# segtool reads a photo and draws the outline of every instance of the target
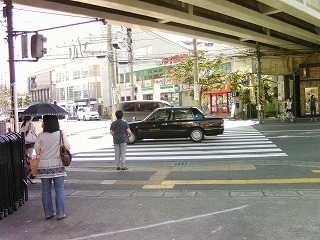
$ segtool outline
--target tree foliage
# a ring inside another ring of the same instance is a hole
[[[258,81],[256,75],[251,73],[251,70],[248,68],[244,69],[238,69],[229,73],[227,76],[227,82],[230,86],[231,92],[238,92],[242,99],[244,104],[252,103],[253,104],[257,104],[258,94]],[[262,94],[264,97],[265,104],[272,103],[274,99],[273,94],[270,90],[271,88],[270,79],[267,75],[262,75],[261,78],[262,89]]]
[[[30,106],[31,102],[31,98],[30,95],[29,95],[26,93],[24,101],[24,103],[26,106]]]
[[[22,107],[23,105],[23,98],[22,97],[18,97],[18,107]]]
[[[203,92],[221,89],[225,84],[225,71],[219,68],[222,62],[221,56],[214,59],[209,59],[206,57],[204,52],[200,51],[198,53],[198,61],[199,83],[199,92],[201,97]],[[191,87],[195,86],[194,85],[194,55],[190,55],[179,62],[167,73],[166,77],[173,79],[180,83],[187,84]]]
[[[10,89],[4,85],[0,85],[0,102],[1,106],[0,110],[5,110],[10,109],[10,101],[11,97],[10,93]]]

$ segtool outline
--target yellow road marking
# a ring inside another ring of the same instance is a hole
[[[320,170],[310,170],[314,173],[320,173]]]
[[[164,181],[159,185],[146,185],[142,188],[149,188],[147,189],[156,188],[156,189],[163,188],[172,188],[176,185],[236,185],[269,184],[289,184],[310,183],[320,183],[320,178],[294,178],[292,179],[258,179],[236,180],[180,180]]]
[[[165,169],[161,169],[157,171],[148,179],[148,183],[147,184],[153,185],[157,185],[161,184],[161,183],[166,177],[170,172],[169,170]]]
[[[188,166],[166,167],[155,167],[133,168],[129,168],[128,172],[129,171],[136,172],[155,172],[148,180],[94,180],[85,180],[67,179],[65,183],[82,184],[98,184],[111,185],[115,184],[124,185],[145,185],[144,188],[173,188],[176,183],[172,185],[171,181],[165,181],[165,179],[170,172],[188,172],[192,171],[194,172],[201,171],[199,172],[216,171],[247,171],[256,170],[255,165],[215,165],[211,166]],[[85,172],[120,172],[112,168],[68,168],[68,171]],[[119,173],[123,173],[122,171]]]

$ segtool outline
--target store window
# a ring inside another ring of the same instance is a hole
[[[66,100],[65,89],[64,88],[60,88],[60,99],[62,100]]]
[[[73,79],[80,79],[81,75],[80,77],[80,71],[78,70],[74,71],[73,72]]]

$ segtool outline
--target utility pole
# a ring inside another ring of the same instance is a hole
[[[197,44],[197,40],[195,39],[193,39],[193,58],[194,64],[193,68],[194,76],[194,99],[196,104],[195,105],[200,108],[202,106],[200,106],[201,104],[199,100],[199,80],[198,63],[198,59]]]
[[[264,99],[262,87],[261,78],[261,58],[260,45],[261,44],[257,43],[256,48],[256,67],[258,86],[258,112],[259,124],[263,124],[264,122],[264,108],[263,103],[264,105]]]
[[[12,11],[13,7],[12,4],[12,0],[7,0],[6,2],[5,0],[6,6],[7,27],[8,39],[8,43],[9,63],[10,81],[11,103],[11,113],[12,111],[11,118],[11,129],[14,125],[14,131],[19,133],[18,117],[18,113],[17,108],[18,110],[17,101],[16,83],[15,80],[15,70],[14,49],[14,41],[13,36],[14,38],[13,25],[13,15]]]
[[[116,116],[115,115],[116,107],[117,100],[116,102],[117,95],[116,97],[116,87],[117,87],[115,78],[114,69],[114,59],[113,55],[114,51],[112,44],[112,25],[108,24],[107,25],[107,40],[108,38],[107,45],[107,50],[108,58],[107,56],[108,62],[108,70],[109,80],[111,84],[108,85],[111,86],[111,95],[112,113],[112,117]]]
[[[130,85],[131,85],[130,90],[130,100],[134,100],[134,86],[135,88],[133,81],[133,54],[132,37],[132,32],[131,28],[127,28],[127,37],[128,51],[129,69]]]

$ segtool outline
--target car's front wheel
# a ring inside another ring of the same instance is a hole
[[[200,128],[195,128],[191,129],[191,130],[189,134],[190,139],[194,142],[201,142],[204,138],[204,133],[202,129]]]
[[[128,144],[134,144],[137,140],[137,134],[136,133],[132,131],[132,133],[129,137],[129,141]]]

